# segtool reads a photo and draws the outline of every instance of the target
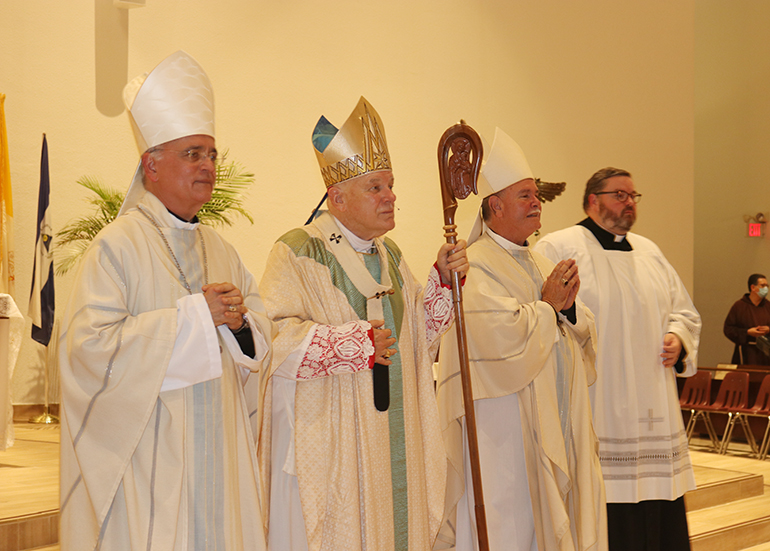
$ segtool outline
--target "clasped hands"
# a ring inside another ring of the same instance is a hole
[[[579,290],[580,284],[577,265],[574,259],[567,259],[559,262],[543,284],[541,295],[543,301],[551,305],[555,311],[559,312],[572,306]]]
[[[390,347],[397,342],[395,338],[391,337],[391,330],[384,328],[385,320],[369,320],[373,330],[375,353],[375,363],[383,365],[391,365],[392,361],[388,359],[398,351]]]
[[[234,284],[227,282],[221,283],[211,283],[203,286],[202,290],[212,316],[215,326],[226,325],[233,331],[237,331],[244,324],[243,315],[247,312],[247,308],[243,303],[243,297],[240,291]]]

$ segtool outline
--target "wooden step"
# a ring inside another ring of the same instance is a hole
[[[764,477],[760,474],[749,473],[695,465],[693,466],[697,489],[685,494],[685,505],[688,512],[694,511],[739,500],[762,495],[764,491]]]
[[[21,551],[34,549],[58,543],[59,539],[58,531],[59,527],[59,510],[51,512],[0,519],[0,548],[4,551]]]
[[[749,456],[747,448],[741,457],[738,443],[727,455],[722,456],[709,451],[706,444],[690,451],[698,488],[685,496],[693,551],[731,551],[742,549],[749,551],[770,551],[770,523],[770,519],[764,513],[770,514],[770,487],[762,486],[762,477],[770,483],[770,461],[759,461]],[[16,446],[0,454],[0,550],[60,551],[53,538],[50,543],[29,539],[31,535],[52,538],[58,535],[58,429],[16,425]]]
[[[0,453],[0,551],[24,551],[52,545],[58,543],[59,513],[59,428],[41,425],[20,425],[15,425],[16,440],[14,446]]]
[[[770,541],[770,492],[770,488],[766,487],[766,494],[694,511],[688,513],[688,520],[692,551],[738,551]]]

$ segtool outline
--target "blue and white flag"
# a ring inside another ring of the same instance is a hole
[[[51,248],[53,234],[49,209],[49,194],[50,190],[47,141],[44,133],[42,148],[37,223],[37,230],[33,270],[33,279],[28,314],[32,319],[32,338],[47,347],[51,337],[54,319],[55,302],[53,260]]]

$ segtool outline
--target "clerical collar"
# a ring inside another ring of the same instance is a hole
[[[162,226],[166,225],[179,229],[185,229],[189,230],[196,229],[199,223],[197,215],[193,217],[192,221],[188,221],[170,210],[165,205],[159,198],[150,191],[146,191],[139,200],[139,204],[145,204],[154,214],[158,216],[158,220]],[[164,209],[170,216],[162,215]]]
[[[617,235],[603,228],[589,217],[576,224],[587,228],[596,238],[605,250],[632,251],[633,249],[626,236]]]
[[[528,250],[529,246],[528,241],[522,246],[515,243],[495,233],[492,229],[485,225],[485,230],[490,237],[505,250],[510,252],[514,252]]]
[[[347,228],[335,217],[333,217],[338,227],[355,251],[363,253],[368,253],[372,252],[374,241],[374,239],[368,240],[364,240],[356,235]]]
[[[169,209],[167,208],[168,212],[175,217],[181,221],[190,224],[197,224],[199,221],[196,213],[192,220],[186,220]]]

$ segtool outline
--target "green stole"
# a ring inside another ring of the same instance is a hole
[[[394,532],[394,549],[399,551],[408,549],[408,500],[403,399],[402,367],[399,353],[389,358],[392,362],[388,369],[389,379],[390,401],[388,412],[390,445]],[[391,302],[391,297],[396,295],[388,295],[382,299],[382,309],[386,328],[391,330],[391,336],[395,336],[396,340],[394,346],[398,351],[398,342],[400,334],[403,311],[403,298],[399,287],[397,292],[401,307],[396,323]],[[381,278],[381,269],[377,254],[364,254],[364,260],[367,268],[375,280],[379,282]]]

